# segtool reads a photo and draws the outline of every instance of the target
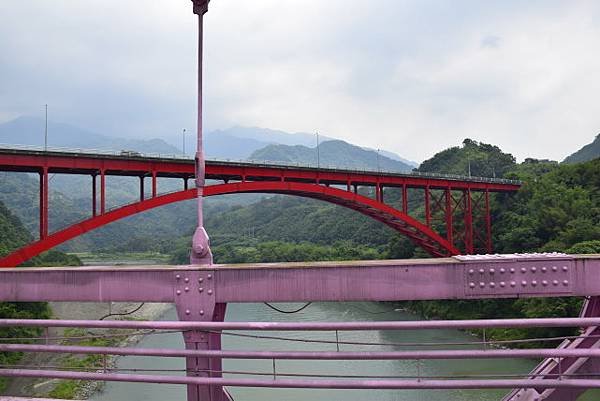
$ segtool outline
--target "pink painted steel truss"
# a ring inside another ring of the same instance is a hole
[[[186,384],[190,400],[228,400],[229,396],[222,386],[284,387],[293,388],[443,389],[462,388],[519,388],[507,396],[506,400],[574,400],[577,395],[589,388],[600,388],[599,371],[596,361],[600,356],[596,337],[591,336],[600,324],[600,316],[596,307],[600,294],[600,256],[571,256],[560,254],[469,256],[442,259],[192,266],[47,268],[0,269],[0,301],[27,302],[44,301],[63,302],[168,302],[176,305],[180,322],[16,320],[0,320],[0,326],[124,328],[141,329],[176,330],[183,332],[186,350],[142,349],[87,347],[36,344],[0,344],[0,351],[51,352],[87,354],[134,355],[186,358],[188,376],[176,378],[159,375],[132,375],[108,372],[72,372],[41,370],[6,369],[0,371],[0,376],[23,376]],[[537,297],[554,297],[559,296],[585,296],[591,299],[582,318],[459,321],[361,322],[331,323],[223,322],[226,306],[230,302],[371,301]],[[224,330],[267,330],[271,331],[304,330],[338,331],[351,330],[416,330],[442,328],[489,328],[494,327],[586,327],[581,336],[567,341],[558,349],[505,350],[501,349],[371,352],[221,351],[220,333]],[[221,360],[228,358],[238,359],[403,360],[489,358],[546,358],[530,377],[483,379],[444,379],[423,377],[401,380],[338,380],[306,378],[267,378],[245,379],[221,377]]]

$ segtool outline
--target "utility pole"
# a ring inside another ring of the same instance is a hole
[[[320,133],[316,132],[316,136],[317,144],[316,148],[317,154],[317,167],[320,168],[320,157],[319,140],[319,134]]]
[[[44,151],[47,151],[48,137],[48,106],[46,103],[45,108],[45,125],[44,144]]]

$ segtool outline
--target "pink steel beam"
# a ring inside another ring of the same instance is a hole
[[[460,260],[459,258],[338,262],[318,262],[230,265],[215,265],[208,267],[175,266],[169,267],[112,267],[0,269],[0,301],[25,302],[48,301],[113,302],[178,302],[177,289],[186,295],[185,286],[192,294],[207,286],[191,280],[191,274],[201,275],[205,284],[210,274],[213,287],[210,297],[217,303],[242,302],[361,301],[423,300],[432,299],[468,299],[567,296],[600,296],[600,257],[568,256],[545,256],[521,257],[514,255],[505,257],[476,258]],[[181,287],[187,277],[190,283]]]
[[[405,390],[418,389],[435,389],[439,390],[456,389],[512,388],[517,387],[556,388],[568,388],[581,389],[600,388],[600,380],[582,379],[528,379],[524,380],[514,379],[507,380],[497,379],[465,380],[437,380],[433,379],[405,380],[337,380],[320,379],[312,380],[290,379],[279,379],[273,380],[257,379],[215,378],[174,376],[105,373],[73,372],[40,370],[0,369],[0,377],[27,377],[103,381],[176,384],[206,386],[217,386],[285,388],[340,389],[365,389],[382,390],[401,389]]]
[[[191,330],[208,331],[237,330],[268,331],[333,331],[416,330],[461,329],[506,328],[557,327],[587,327],[600,326],[600,317],[593,318],[544,318],[510,319],[449,320],[415,321],[341,322],[227,322],[205,321],[114,321],[80,320],[24,319],[0,319],[0,327],[71,327],[133,329],[180,330],[185,331]]]
[[[117,347],[71,346],[33,344],[0,344],[0,352],[25,352],[58,353],[131,356],[148,356],[173,358],[182,357],[190,357],[240,359],[314,360],[445,360],[468,359],[543,358],[600,358],[600,349],[499,349],[477,350],[438,350],[400,351],[366,351],[362,352],[342,351],[245,351],[229,350],[225,351],[213,350],[188,350],[135,348]],[[562,374],[557,372],[551,375],[541,374],[539,375],[555,377]]]

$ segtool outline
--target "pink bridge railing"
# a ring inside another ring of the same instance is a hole
[[[571,256],[559,254],[503,255],[418,260],[191,266],[47,268],[0,269],[0,301],[167,302],[175,304],[180,321],[0,320],[0,327],[78,327],[98,329],[122,329],[151,332],[169,330],[183,333],[186,349],[163,349],[106,347],[52,344],[42,338],[34,344],[0,342],[0,351],[141,356],[164,358],[186,358],[185,376],[171,376],[148,370],[152,374],[128,373],[106,366],[90,371],[53,367],[25,368],[21,366],[1,366],[0,376],[179,384],[188,386],[188,400],[200,401],[232,399],[224,387],[311,388],[349,389],[469,389],[496,388],[517,389],[508,397],[521,400],[573,400],[586,389],[600,388],[600,370],[595,366],[600,354],[593,330],[600,325],[600,313],[590,312],[579,318],[437,321],[331,322],[224,322],[226,305],[231,302],[376,301],[440,299],[470,299],[522,297],[585,296],[595,299],[600,295],[600,256]],[[578,335],[551,339],[564,341],[560,348],[522,349],[502,349],[489,340],[476,343],[481,349],[444,349],[456,344],[438,342],[436,349],[391,351],[340,351],[337,339],[338,351],[299,351],[221,350],[221,335],[244,330],[277,332],[294,331],[329,331],[337,333],[348,331],[517,328],[526,327],[568,327],[587,328]],[[276,362],[282,360],[346,361],[355,360],[406,360],[413,361],[478,359],[543,358],[558,369],[541,371],[526,375],[494,375],[485,373],[456,377],[423,375],[419,369],[414,375],[394,376],[364,375],[360,376],[316,375],[277,371]],[[228,372],[221,367],[224,359],[273,360],[273,372]]]

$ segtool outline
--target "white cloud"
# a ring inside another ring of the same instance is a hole
[[[353,1],[333,0],[212,0],[206,19],[205,61],[206,127],[215,129],[235,125],[261,126],[292,131],[316,131],[366,146],[391,150],[411,159],[423,160],[445,147],[457,144],[467,137],[496,144],[518,156],[560,159],[593,139],[600,126],[600,118],[595,101],[600,88],[600,23],[600,4],[592,1],[475,2],[466,0],[453,2],[394,0]],[[195,97],[195,21],[189,0],[140,1],[90,0],[85,2],[28,0],[0,3],[0,116],[41,113],[43,103],[50,103],[54,118],[112,134],[167,137],[185,127],[194,127]]]

